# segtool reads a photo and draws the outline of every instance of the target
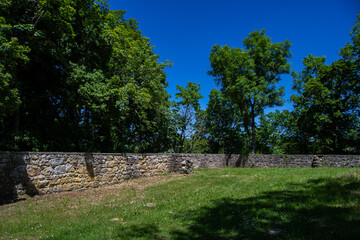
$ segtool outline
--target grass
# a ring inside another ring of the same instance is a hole
[[[0,239],[179,239],[334,239],[360,239],[360,169],[323,168],[315,169],[258,169],[227,168],[223,169],[200,169],[189,175],[172,175],[132,180],[120,185],[96,189],[34,197],[11,204],[0,206]]]

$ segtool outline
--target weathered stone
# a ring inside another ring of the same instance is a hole
[[[46,187],[49,183],[51,181],[47,180],[42,180],[41,182],[40,180],[36,186],[39,188],[43,188]]]
[[[25,165],[21,165],[14,168],[14,169],[11,173],[10,175],[14,178],[26,178],[27,172],[26,167]],[[34,174],[38,174],[38,173],[35,169],[32,171],[36,171],[32,173]]]
[[[24,162],[27,164],[30,162],[31,158],[30,154],[24,154],[23,157]]]
[[[79,183],[83,181],[83,178],[72,178],[72,182],[77,183]]]
[[[29,177],[33,177],[38,175],[39,173],[40,175],[41,169],[39,167],[35,166],[28,165],[27,168],[27,173]]]
[[[54,173],[58,175],[63,174],[65,173],[66,169],[67,168],[63,165],[62,165],[55,167],[54,172]]]
[[[55,157],[57,158],[52,158],[54,159],[50,160],[50,164],[54,167],[54,166],[58,166],[64,163],[65,159],[65,157]]]
[[[259,167],[263,168],[276,167],[311,167],[314,160],[315,155],[236,155],[206,154],[128,154],[124,155],[96,154],[56,154],[48,153],[44,154],[32,153],[0,153],[0,178],[7,180],[0,182],[0,188],[4,189],[6,184],[13,186],[19,186],[15,189],[19,192],[24,191],[24,186],[30,183],[36,186],[40,193],[46,193],[66,191],[71,191],[75,189],[98,187],[104,185],[114,184],[130,178],[159,175],[168,172],[174,172],[189,173],[194,168],[220,168],[228,166],[237,167]],[[316,161],[318,167],[326,166],[339,167],[360,167],[360,156],[325,155]],[[28,156],[31,156],[30,160],[24,163]]]
[[[72,170],[73,168],[73,166],[69,163],[68,162],[65,166],[65,171],[68,172]]]
[[[92,184],[93,189],[94,188],[98,188],[100,185],[98,181],[94,181]]]
[[[43,175],[38,175],[34,177],[33,176],[32,180],[40,181],[45,179],[47,178]]]
[[[42,172],[42,174],[47,175],[51,175],[54,171],[55,170],[51,167],[46,167]]]

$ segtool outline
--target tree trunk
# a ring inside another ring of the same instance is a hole
[[[255,142],[256,144],[255,135],[255,119],[254,108],[254,104],[251,104],[251,150],[252,154],[255,154]]]

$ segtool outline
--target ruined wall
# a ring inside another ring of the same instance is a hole
[[[322,167],[360,167],[360,155],[264,155],[260,154],[254,155],[243,155],[235,154],[231,155],[219,154],[196,154],[192,159],[194,168],[219,168],[228,166],[231,167],[260,168],[277,168],[284,167],[299,168]]]
[[[170,172],[190,172],[192,169],[192,162],[178,154],[176,158],[170,154],[114,154],[70,153],[45,153],[23,152],[0,152],[0,201],[8,201],[15,198],[19,194],[25,193],[30,195],[69,191],[79,189],[92,188],[119,183],[127,179],[134,178],[158,175]]]
[[[69,191],[80,189],[92,188],[119,183],[127,179],[158,175],[170,172],[177,172],[186,173],[191,172],[193,168],[249,167],[270,168],[289,167],[293,168],[304,167],[360,167],[360,155],[247,155],[205,154],[113,154],[91,153],[46,153],[24,152],[0,152],[0,203],[13,199],[19,194],[25,193],[30,195]]]

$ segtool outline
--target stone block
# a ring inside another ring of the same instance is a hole
[[[27,173],[29,177],[34,177],[40,174],[41,170],[42,169],[36,166],[28,165],[27,168]]]
[[[49,175],[53,174],[54,170],[52,167],[46,167],[46,168],[42,170],[42,174],[49,176]]]
[[[60,165],[60,166],[55,167],[54,172],[56,175],[64,174],[66,170],[66,167],[64,165]]]
[[[56,157],[50,160],[50,162],[51,166],[55,167],[63,164],[65,160],[65,157]]]
[[[95,182],[92,182],[91,186],[94,188],[98,188],[100,185],[98,181],[93,181]]]
[[[49,180],[41,180],[43,181],[39,181],[35,184],[37,188],[43,188],[47,186],[50,182]]]
[[[69,163],[68,162],[65,166],[65,171],[67,172],[71,172],[69,171],[73,170],[73,166]]]

